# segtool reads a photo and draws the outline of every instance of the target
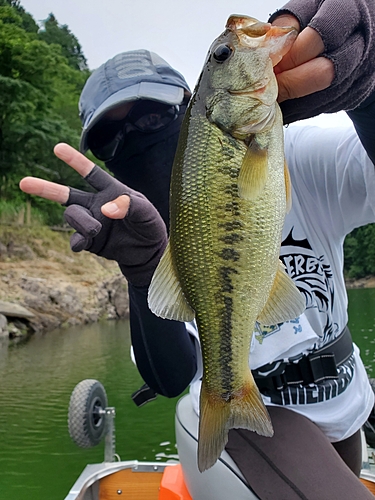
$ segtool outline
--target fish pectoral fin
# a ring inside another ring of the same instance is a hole
[[[200,412],[198,446],[198,469],[202,472],[213,466],[219,457],[225,446],[228,440],[228,431],[232,428],[244,428],[258,433],[263,436],[271,437],[273,434],[272,424],[269,415],[250,371],[249,376],[244,386],[235,394],[231,395],[230,399],[226,400],[217,395],[211,395],[207,390],[203,379],[200,398]]]
[[[266,148],[261,148],[255,139],[253,139],[247,148],[240,170],[238,181],[238,186],[239,196],[244,199],[251,201],[253,201],[262,193],[268,177],[268,154]]]
[[[153,276],[148,293],[148,301],[149,307],[153,313],[161,318],[186,322],[192,321],[195,317],[195,313],[188,303],[182,290],[172,262],[170,247],[169,242],[165,251]]]
[[[284,176],[285,180],[286,200],[286,213],[289,213],[291,209],[292,205],[292,188],[290,175],[289,171],[288,166],[285,159],[284,164]]]
[[[303,295],[301,294],[291,278],[285,273],[285,268],[281,262],[279,262],[279,267],[267,302],[257,319],[258,322],[263,325],[273,325],[294,319],[302,314],[305,309],[305,301]]]

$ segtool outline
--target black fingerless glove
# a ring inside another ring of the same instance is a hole
[[[342,110],[353,110],[366,100],[375,90],[375,4],[374,0],[291,0],[269,18],[269,22],[273,21],[281,14],[291,14],[297,18],[302,30],[308,26],[316,30],[322,38],[326,51],[321,55],[333,61],[335,72],[335,77],[331,85],[326,89],[304,97],[284,101],[280,104],[284,118],[284,123],[291,123],[295,121],[315,116],[321,113],[330,113]]]
[[[96,165],[85,179],[98,193],[90,193],[71,188],[66,210],[64,216],[66,220],[76,231],[71,238],[71,249],[76,252],[85,250],[108,259],[117,261],[122,272],[128,281],[136,286],[148,286],[167,243],[167,232],[164,222],[155,207],[140,193],[129,188],[115,179]],[[128,195],[130,199],[130,206],[127,214],[123,220],[110,219],[102,214],[101,207],[108,202],[113,200],[122,195]]]

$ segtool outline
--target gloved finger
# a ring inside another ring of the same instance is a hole
[[[109,174],[99,167],[100,166],[95,165],[94,167],[86,177],[85,175],[85,180],[93,187],[98,191],[101,191],[105,189],[110,186],[118,184],[122,189],[126,191],[126,186],[122,184],[117,181]]]
[[[122,195],[112,201],[107,203],[101,207],[102,214],[111,219],[123,219],[127,214],[129,209],[130,201],[130,197],[127,195]]]
[[[328,88],[332,82],[335,76],[334,67],[332,61],[324,57],[319,57],[305,63],[295,68],[276,75],[279,89],[278,102],[280,103],[286,100],[303,97],[318,91]]]
[[[69,197],[69,187],[48,181],[39,178],[31,177],[24,177],[20,182],[20,189],[24,192],[29,194],[36,195],[49,200],[58,202],[58,203],[62,204],[66,203]]]
[[[365,55],[366,49],[365,42],[362,35],[357,32],[347,39],[345,45],[339,47],[326,55],[332,60],[335,67],[335,72],[336,76],[335,81],[335,85],[348,78],[357,68],[360,68]]]
[[[67,207],[73,205],[79,205],[86,208],[90,208],[92,204],[93,200],[93,197],[96,195],[93,193],[87,192],[73,188],[69,188],[69,195],[67,201],[63,204]]]
[[[60,143],[55,146],[54,151],[55,155],[60,159],[66,163],[79,173],[82,177],[86,177],[92,170],[94,168],[95,164],[75,149],[69,145],[64,143]]]
[[[271,15],[268,21],[274,25],[282,26],[286,26],[290,25],[295,27],[300,30],[304,29],[315,15],[318,7],[316,0],[312,1],[303,2],[303,8],[295,9],[293,0],[291,2],[287,2],[281,9],[279,9]],[[289,24],[296,22],[291,18],[297,19],[298,26],[294,24]],[[284,18],[283,24],[280,24],[279,19]],[[286,20],[288,24],[284,24]]]
[[[288,27],[292,26],[297,29],[297,32],[301,30],[300,24],[298,20],[294,15],[290,14],[282,14],[272,21],[272,25],[275,26],[284,27]]]
[[[60,143],[55,146],[54,151],[55,155],[73,168],[80,174],[81,174],[88,183],[97,190],[100,191],[117,182],[114,178],[92,162],[76,150],[67,144],[63,143]],[[85,206],[88,204],[88,198],[84,196],[79,200],[79,196],[84,192],[79,192],[71,190],[70,196],[68,204],[76,203]]]
[[[64,211],[64,217],[70,226],[86,238],[93,238],[101,231],[102,225],[99,221],[94,218],[92,214],[88,209],[78,205],[71,205]]]
[[[88,238],[79,233],[76,232],[71,236],[70,241],[70,246],[72,251],[77,253],[83,250],[87,250],[91,247],[92,243],[92,238]]]
[[[319,8],[308,25],[317,30],[321,34],[327,53],[347,44],[347,40],[353,33],[359,32],[365,38],[364,23],[367,16],[373,15],[373,2],[366,2],[370,5],[365,9],[361,8],[361,2],[350,2],[350,10],[345,9],[342,0],[326,0],[320,3]],[[332,28],[334,23],[335,29]]]

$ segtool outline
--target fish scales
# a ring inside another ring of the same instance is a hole
[[[171,216],[171,241],[177,269],[188,269],[192,272],[180,274],[180,281],[189,303],[195,311],[202,348],[207,388],[215,394],[231,394],[242,386],[244,373],[248,372],[248,357],[253,326],[268,297],[278,265],[278,253],[285,210],[285,199],[271,195],[275,190],[284,191],[283,156],[278,155],[277,162],[270,153],[270,174],[263,193],[256,202],[247,201],[238,197],[238,177],[241,164],[246,151],[246,145],[211,125],[193,108],[186,140],[195,147],[184,149],[184,156],[176,159],[172,182],[176,189]],[[272,220],[277,220],[270,231],[265,232],[264,228]],[[268,283],[268,287],[258,288],[259,281]],[[206,290],[207,294],[202,295],[200,290]],[[268,263],[273,259],[273,267]],[[214,333],[216,337],[212,343]]]
[[[290,196],[289,178],[284,163],[282,117],[276,101],[277,87],[273,67],[287,51],[297,34],[293,28],[277,28],[244,16],[230,16],[226,31],[216,39],[212,45],[183,122],[172,172],[170,206],[170,241],[154,275],[149,290],[149,307],[160,317],[182,321],[196,320],[201,344],[203,364],[198,445],[198,469],[203,472],[214,464],[225,446],[229,428],[245,428],[266,436],[273,436],[272,424],[249,368],[249,354],[252,335],[257,321],[269,325],[292,319],[302,313],[305,303],[293,282],[286,274],[279,261],[282,228]]]

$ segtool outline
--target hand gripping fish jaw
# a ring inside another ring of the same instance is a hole
[[[213,43],[209,51],[194,97],[197,106],[201,102],[202,112],[210,121],[227,133],[238,139],[256,144],[262,149],[261,141],[253,141],[252,135],[263,132],[272,127],[278,110],[276,102],[278,91],[276,78],[272,69],[290,49],[297,35],[297,31],[292,27],[281,28],[272,26],[268,23],[261,23],[255,19],[238,16],[231,16],[228,21],[227,28]],[[255,148],[254,153],[256,157],[259,148]]]

